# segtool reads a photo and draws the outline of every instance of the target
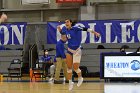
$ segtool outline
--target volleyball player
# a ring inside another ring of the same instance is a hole
[[[69,86],[69,90],[72,90],[73,88],[74,83],[72,81],[72,66],[74,70],[77,73],[78,77],[78,81],[77,85],[78,87],[82,84],[83,80],[83,78],[81,74],[81,70],[79,69],[81,57],[81,47],[80,49],[81,45],[81,41],[80,37],[81,37],[80,31],[86,31],[90,32],[94,34],[98,37],[101,35],[95,31],[91,30],[93,29],[87,28],[83,28],[79,26],[73,26],[73,23],[71,19],[66,19],[65,21],[65,25],[62,29],[59,25],[57,28],[58,31],[60,31],[60,33],[65,34],[67,36],[68,46],[68,50],[66,56],[66,60],[68,69],[67,70],[68,74]]]

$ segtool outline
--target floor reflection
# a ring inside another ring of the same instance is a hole
[[[79,87],[76,86],[77,82],[75,82],[74,87],[72,91],[69,91],[68,88],[69,84],[65,83],[67,84],[55,84],[48,82],[0,82],[0,93],[47,93],[45,92],[50,93],[140,93],[140,83],[112,83],[96,82],[85,82]]]
[[[105,83],[104,86],[104,93],[140,93],[140,84],[136,82],[134,83]]]

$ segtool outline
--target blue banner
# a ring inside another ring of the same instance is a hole
[[[0,45],[10,45],[8,44],[13,45],[23,45],[24,41],[25,34],[26,28],[27,23],[12,23],[10,24],[0,24]]]
[[[80,25],[80,26],[88,28],[88,27],[93,29],[93,30],[98,32],[102,35],[100,36],[102,37],[96,38],[94,34],[88,32],[82,31],[81,38],[82,36],[82,40],[81,43],[132,43],[139,42],[140,40],[140,20],[127,21],[121,20],[122,21],[118,20],[93,20],[89,21],[82,21],[76,24],[76,25]],[[56,29],[58,25],[65,26],[64,23],[56,22],[48,22],[47,27],[47,43],[50,44],[55,44],[60,38],[60,33],[56,30],[58,29]]]

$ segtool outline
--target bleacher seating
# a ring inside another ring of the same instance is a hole
[[[8,68],[12,60],[16,59],[20,59],[22,62],[23,52],[22,47],[24,46],[20,45],[5,45],[5,50],[0,50],[0,73],[4,74],[6,77],[8,74]]]

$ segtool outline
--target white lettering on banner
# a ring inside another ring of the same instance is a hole
[[[21,32],[19,29],[17,25],[11,25],[12,29],[12,44],[14,44],[14,32],[20,44],[23,44],[23,31],[24,25],[20,25]]]
[[[111,30],[112,23],[107,23],[103,24],[106,26],[106,43],[111,43]],[[115,36],[115,39],[112,43],[117,43],[117,36]]]
[[[95,35],[91,33],[90,34],[90,43],[95,43]],[[94,29],[96,24],[97,23],[89,23],[88,26],[89,24],[89,28],[93,29],[94,32],[96,30]]]
[[[57,40],[58,42],[61,38],[61,35],[59,31],[58,32],[58,28],[56,32]],[[65,25],[66,24],[61,24],[63,25],[60,25],[61,30]]]
[[[61,38],[61,35],[59,31],[57,30],[56,34],[57,32],[57,40],[58,42]]]
[[[12,33],[11,37],[12,41],[11,39],[12,43],[10,44],[14,44],[14,41],[16,37],[19,42],[19,44],[23,44],[23,31],[24,25],[19,25],[19,29],[17,25],[12,25],[9,27],[2,25],[0,27],[0,31],[3,30],[4,32],[3,31],[4,35],[4,40],[3,38],[4,42],[4,45],[7,45],[10,40],[9,37],[10,39],[9,33],[9,29],[8,28],[12,29],[12,31],[11,35]],[[3,45],[1,43],[0,41],[0,45]],[[1,37],[1,39],[2,39],[2,38]]]
[[[7,27],[3,25],[1,26],[0,27],[0,32],[3,28],[4,34],[4,45],[8,44],[9,38],[9,31]],[[0,41],[0,45],[3,45],[1,43]],[[1,39],[2,39],[2,38],[1,37]]]
[[[106,43],[110,43],[111,41],[111,29],[112,23],[106,23],[104,24],[106,27]]]
[[[132,36],[132,40],[129,42],[127,40],[127,35],[129,39],[130,37],[131,39],[130,28],[127,30],[127,26],[131,26],[132,30],[134,30],[134,22],[129,22],[131,23],[120,23],[122,30],[121,29],[122,33],[122,43],[127,43],[125,42],[129,43],[134,43],[134,36]]]
[[[119,43],[133,43],[135,42],[135,38],[138,38],[138,41],[140,41],[140,24],[139,24],[137,29],[134,25],[135,21],[131,21],[133,22],[125,23],[119,23],[119,27],[118,27],[119,29],[117,30],[116,28],[115,32],[122,30],[121,31],[119,34],[121,35],[116,34],[117,33],[112,32],[113,23],[107,23],[101,24],[102,27],[103,25],[105,29],[103,30],[106,32],[103,32],[107,34],[106,35],[102,35],[98,38],[99,39],[95,38],[95,35],[91,33],[89,33],[89,37],[88,37],[90,42],[88,43],[101,43],[102,38],[105,38],[105,43],[118,43],[118,39],[119,41]],[[87,33],[88,32],[84,31],[82,33],[82,39],[81,43],[85,43],[85,42],[87,38]],[[95,31],[95,28],[97,24],[95,23],[88,23],[89,27]],[[77,23],[76,26],[79,26],[84,27],[86,26],[82,23]],[[60,34],[58,30],[57,32],[57,40],[61,39],[60,38]],[[132,31],[137,31],[134,33],[137,33],[137,35],[132,35],[132,33],[131,35]],[[66,25],[64,23],[63,25],[62,23],[61,28]],[[111,36],[113,33],[113,37]],[[101,31],[97,31],[98,32],[99,32]],[[101,37],[104,36],[106,37]],[[101,34],[103,33],[99,33]],[[121,39],[120,37],[121,36]]]
[[[140,26],[139,24],[137,31],[137,35],[139,42],[140,40]]]

